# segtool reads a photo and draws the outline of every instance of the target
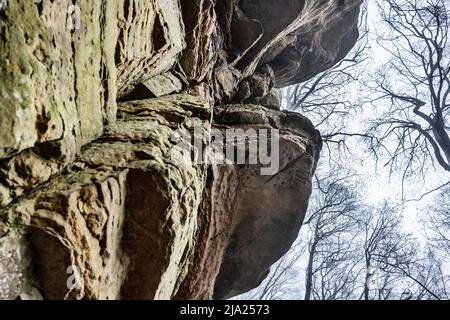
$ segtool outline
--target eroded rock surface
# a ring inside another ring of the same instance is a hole
[[[311,180],[321,148],[320,135],[302,115],[273,110],[280,106],[280,93],[273,89],[306,80],[337,63],[353,46],[358,35],[357,24],[360,0],[308,0],[159,0],[81,1],[17,0],[0,2],[0,268],[5,275],[0,283],[0,298],[45,299],[196,299],[227,298],[254,288],[263,280],[272,265],[289,249],[301,226],[311,190]],[[253,155],[248,139],[261,145],[279,141],[275,171],[267,171],[267,164],[250,157],[242,164],[228,157],[226,148],[207,133],[227,136],[228,130],[240,130],[246,138],[232,142],[228,147],[245,155]],[[193,140],[186,139],[200,128],[203,135]]]
[[[196,120],[209,125],[210,109],[200,98],[181,95],[158,99],[119,104],[118,119],[114,126],[107,127],[103,135],[85,147],[74,163],[67,168],[63,175],[36,189],[16,203],[6,208],[3,218],[7,228],[4,232],[12,233],[17,223],[25,226],[23,232],[30,245],[33,264],[33,276],[43,297],[48,299],[75,298],[104,299],[129,298],[170,298],[173,293],[176,279],[182,275],[183,254],[193,247],[192,236],[197,231],[197,212],[204,186],[206,166],[190,162],[190,149],[179,146],[173,131],[180,129],[191,131]],[[73,272],[80,272],[80,287],[69,290],[67,280]]]
[[[270,163],[261,163],[259,156],[254,158],[256,164],[251,160],[252,148],[246,139],[236,140],[234,144],[226,144],[236,150],[235,155],[248,154],[247,164],[234,164],[231,158],[226,156],[226,151],[221,143],[213,143],[212,150],[216,154],[222,154],[226,161],[210,166],[208,173],[207,185],[200,210],[200,226],[197,238],[197,247],[191,262],[193,269],[184,281],[176,298],[188,297],[199,299],[211,298],[226,299],[255,288],[266,277],[271,265],[286,253],[296,238],[306,212],[308,202],[311,191],[311,179],[315,169],[321,147],[321,138],[308,119],[297,114],[266,109],[253,105],[227,105],[217,109],[214,118],[214,127],[226,136],[237,132],[229,130],[241,130],[246,132],[252,146],[266,144],[265,139],[271,146],[273,138],[279,140],[279,158],[273,156]],[[263,170],[276,165],[275,172]],[[272,198],[275,193],[278,199]],[[209,285],[215,283],[214,288]]]
[[[72,162],[82,146],[97,138],[103,133],[104,125],[114,123],[117,111],[116,100],[129,93],[138,83],[168,70],[172,67],[184,46],[184,28],[177,0],[146,1],[94,1],[86,0],[78,1],[76,6],[69,0],[54,1],[42,0],[31,3],[27,0],[7,1],[0,20],[1,39],[0,44],[0,88],[2,112],[0,138],[0,178],[0,205],[8,204],[21,194],[48,180]]]
[[[214,68],[215,80],[215,92],[219,100],[238,102],[245,102],[250,98],[257,98],[266,95],[273,86],[280,87],[304,81],[331,67],[345,56],[354,45],[358,37],[357,24],[361,0],[338,0],[277,0],[271,1],[249,0],[238,1],[225,1],[216,5],[219,27],[224,37],[224,48],[219,54],[219,59]],[[247,93],[242,96],[242,91]]]

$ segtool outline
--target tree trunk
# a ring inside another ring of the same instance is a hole
[[[313,267],[314,257],[316,249],[317,244],[317,240],[315,238],[314,242],[311,247],[310,254],[308,259],[308,263],[306,275],[305,294],[304,300],[310,300],[311,296],[312,287],[313,273]]]

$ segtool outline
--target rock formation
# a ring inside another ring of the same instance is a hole
[[[298,114],[278,110],[281,102],[278,88],[306,80],[335,64],[346,55],[356,41],[360,0],[138,0],[96,1],[42,0],[38,1],[10,0],[0,4],[0,299],[195,299],[228,298],[254,288],[267,276],[271,265],[285,254],[297,236],[305,214],[311,189],[311,181],[321,148],[321,138],[308,119]],[[254,148],[268,145],[271,163],[252,157]],[[237,162],[239,155],[245,155],[244,162]]]

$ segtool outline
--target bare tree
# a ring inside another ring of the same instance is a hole
[[[304,228],[308,228],[308,249],[304,300],[317,299],[348,299],[351,295],[357,277],[354,260],[353,242],[355,238],[355,231],[358,221],[354,216],[358,208],[358,197],[352,187],[346,183],[350,176],[337,177],[338,170],[330,170],[329,174],[316,179],[317,191],[311,201],[309,214],[304,224]]]
[[[447,288],[449,283],[449,279],[448,275],[445,271],[444,263],[441,257],[436,254],[432,247],[427,247],[423,253],[416,252],[409,263],[402,265],[389,265],[390,269],[388,273],[384,273],[383,276],[394,277],[394,288],[404,288],[402,294],[398,296],[399,292],[394,292],[390,298],[396,299],[419,300],[434,300],[449,299]]]
[[[372,122],[368,134],[373,152],[383,154],[388,157],[387,163],[393,171],[400,166],[405,169],[403,177],[419,173],[425,176],[428,167],[425,163],[437,164],[446,171],[450,171],[450,144],[449,129],[450,103],[449,99],[450,89],[450,52],[448,43],[449,25],[449,7],[445,0],[384,0],[379,2],[379,8],[385,27],[380,29],[378,43],[391,54],[391,59],[376,75],[369,87],[371,94],[371,103],[378,108],[388,108],[379,118]]]

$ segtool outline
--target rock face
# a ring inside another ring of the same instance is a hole
[[[6,159],[0,166],[3,175],[7,179],[0,184],[0,204],[5,205],[24,192],[45,181],[71,163],[82,146],[99,137],[104,132],[104,126],[114,122],[117,111],[116,100],[127,94],[141,81],[169,70],[175,62],[184,46],[184,28],[177,0],[151,1],[79,1],[77,7],[67,0],[54,2],[49,0],[36,1],[32,5],[26,0],[8,1],[0,19],[1,40],[0,45],[0,69],[1,73],[0,88],[2,110],[0,140],[0,159]]]
[[[273,89],[269,91],[269,93],[264,96],[260,97],[254,99],[254,101],[250,101],[250,103],[270,108],[276,110],[280,110],[281,108],[283,96],[282,98],[282,92],[281,90],[277,88],[273,88]]]
[[[344,57],[354,44],[358,36],[357,24],[360,0],[277,0],[271,1],[249,0],[227,1],[222,4],[217,4],[222,16],[219,23],[225,39],[224,49],[220,55],[220,66],[214,70],[217,79],[215,91],[220,93],[220,98],[237,102],[265,95],[273,86],[280,87],[304,81],[325,70]]]
[[[151,100],[144,100],[119,104],[117,121],[114,126],[108,127],[100,138],[87,145],[64,173],[8,208],[9,216],[21,220],[20,224],[26,225],[26,234],[33,259],[34,278],[39,282],[42,298],[57,299],[62,297],[100,299],[116,299],[120,295],[124,298],[170,298],[175,284],[173,280],[180,276],[183,252],[189,248],[191,238],[196,229],[197,214],[205,179],[205,166],[187,162],[190,150],[178,146],[172,133],[176,129],[182,128],[189,131],[195,120],[210,120],[210,108],[198,98],[183,95]],[[79,268],[81,286],[76,290],[68,291],[66,269],[71,266]]]
[[[217,135],[229,136],[242,129],[253,143],[239,140],[226,145],[238,154],[251,154],[252,147],[261,146],[267,139],[279,158],[273,157],[270,164],[252,164],[251,159],[245,164],[230,164],[226,161],[219,164],[213,164],[209,169],[207,184],[200,211],[202,217],[199,237],[200,242],[191,262],[194,268],[183,283],[177,298],[189,297],[201,299],[213,297],[219,299],[228,298],[255,288],[267,275],[270,266],[286,253],[296,238],[303,220],[311,190],[311,180],[321,147],[320,135],[308,120],[300,115],[286,112],[278,112],[252,105],[226,105],[215,110],[214,125]],[[220,154],[227,152],[220,143],[214,143],[211,149]],[[275,172],[263,172],[270,166],[274,167]],[[214,290],[210,285],[216,278]],[[274,202],[273,194],[280,198]],[[277,139],[278,147],[272,143]],[[232,157],[224,155],[229,161]]]
[[[196,299],[227,298],[254,288],[263,280],[272,265],[289,249],[301,226],[311,190],[311,180],[321,148],[320,135],[302,115],[275,110],[280,106],[279,92],[273,89],[303,81],[330,67],[344,57],[356,41],[359,1],[305,0],[234,0],[76,1],[16,1],[4,1],[0,7],[0,220],[0,299],[47,299]],[[257,153],[263,146],[269,147],[266,153]]]

